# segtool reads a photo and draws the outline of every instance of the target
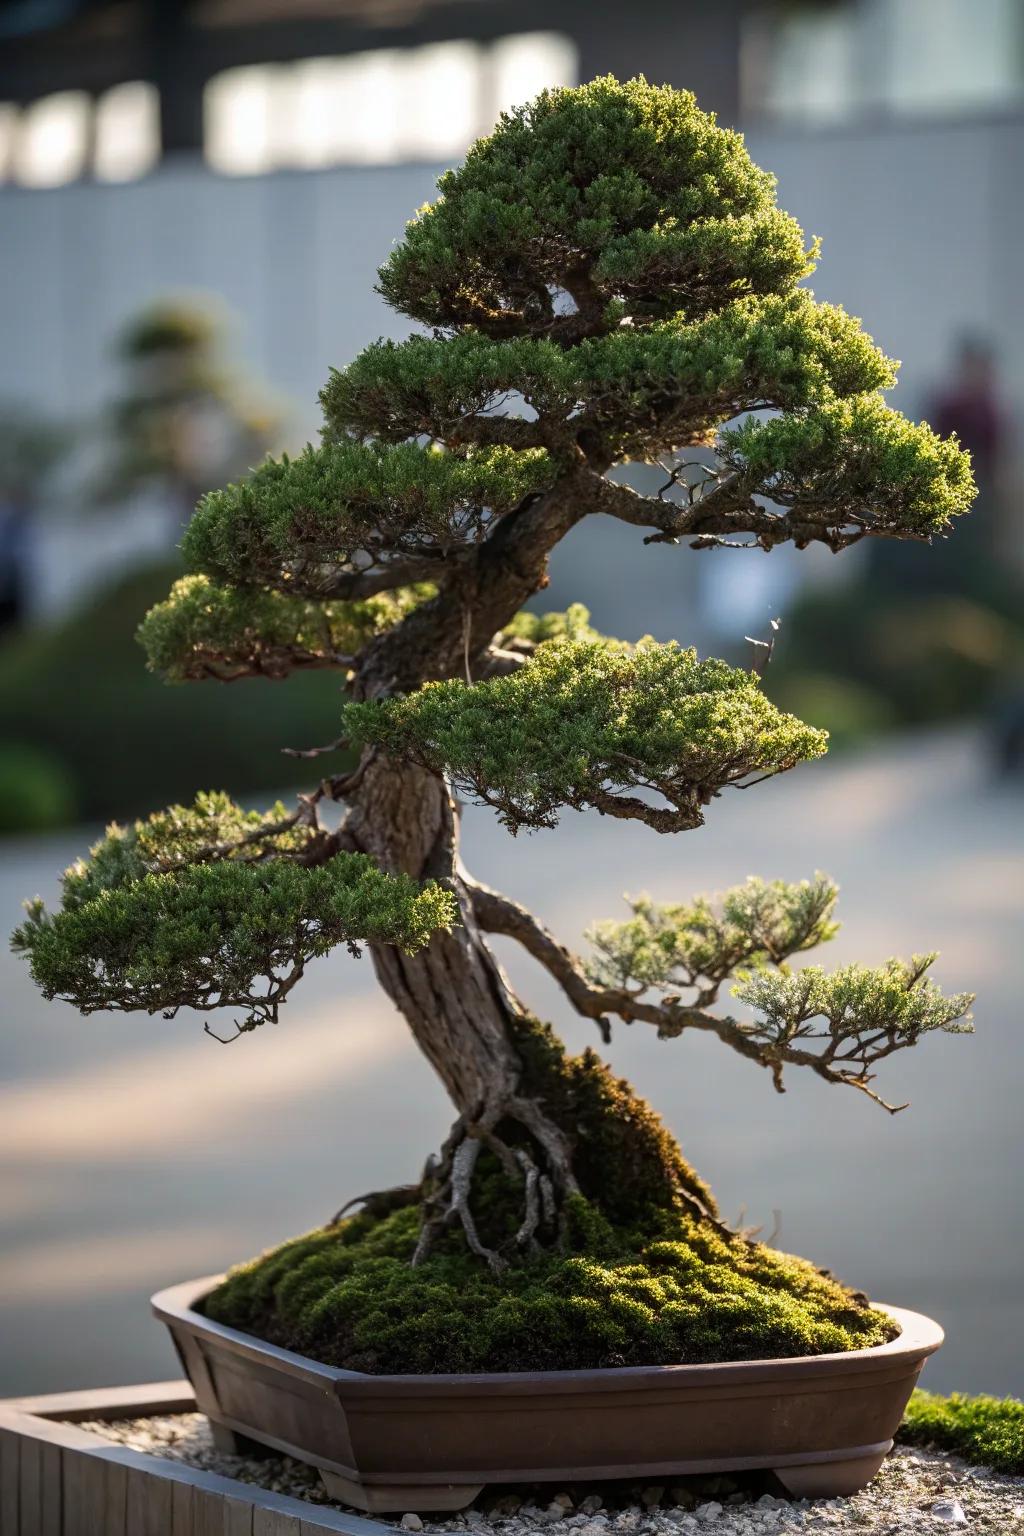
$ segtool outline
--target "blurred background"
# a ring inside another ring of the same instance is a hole
[[[605,632],[679,639],[742,663],[773,618],[782,622],[766,685],[775,700],[834,733],[829,760],[713,806],[707,829],[681,840],[567,814],[557,831],[511,842],[483,811],[466,813],[466,855],[475,873],[531,904],[572,945],[591,918],[620,915],[622,885],[674,900],[758,873],[797,879],[823,867],[844,886],[835,961],[941,947],[940,980],[979,991],[976,1038],[934,1040],[891,1067],[884,1088],[913,1107],[891,1121],[857,1095],[794,1079],[785,1099],[712,1040],[660,1042],[620,1028],[609,1055],[654,1101],[732,1215],[781,1225],[780,1239],[883,1298],[933,1313],[950,1336],[928,1373],[932,1387],[1024,1393],[1018,1129],[1023,1092],[1024,856],[1024,310],[1017,299],[1024,230],[1024,9],[1019,0],[834,0],[828,2],[505,0],[5,0],[0,16],[0,910],[10,929],[25,895],[55,896],[59,873],[112,816],[131,817],[209,785],[259,801],[290,784],[281,749],[333,737],[338,687],[323,673],[271,684],[172,689],[146,673],[132,632],[176,575],[179,531],[201,492],[317,435],[317,389],[368,341],[410,331],[372,292],[376,269],[443,169],[505,110],[549,86],[614,72],[692,88],[779,178],[779,201],[824,243],[814,291],[849,308],[903,366],[893,403],[971,448],[981,495],[971,520],[935,547],[862,546],[845,554],[665,550],[613,520],[587,522],[557,551],[545,608],[582,600]],[[0,1394],[139,1380],[176,1369],[145,1302],[154,1287],[221,1268],[325,1218],[350,1193],[411,1177],[449,1120],[442,1094],[363,964],[335,956],[316,964],[278,1029],[220,1048],[193,1021],[78,1015],[37,997],[22,963],[0,956]],[[515,951],[506,953],[513,980],[581,1048],[591,1032]]]

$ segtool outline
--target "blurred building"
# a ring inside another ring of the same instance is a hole
[[[908,358],[897,403],[919,413],[946,369],[951,337],[964,332],[995,338],[1003,390],[1011,411],[1024,409],[1024,312],[1015,300],[1024,227],[1024,201],[1017,194],[1024,155],[1024,9],[1017,0],[715,0],[644,0],[596,5],[590,0],[76,0],[9,0],[0,10],[0,218],[5,280],[0,287],[0,394],[75,419],[96,411],[113,386],[108,341],[129,314],[160,295],[200,291],[218,294],[243,321],[249,362],[294,404],[298,440],[317,429],[316,394],[328,371],[379,334],[402,335],[409,328],[371,293],[375,271],[412,211],[432,195],[435,176],[505,109],[552,83],[571,83],[608,71],[691,87],[725,121],[743,126],[755,158],[779,174],[781,202],[825,242],[815,291],[859,314],[892,354]],[[658,626],[658,592],[648,620]]]

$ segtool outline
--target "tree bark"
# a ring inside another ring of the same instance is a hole
[[[380,758],[369,765],[357,791],[345,825],[353,846],[391,873],[406,873],[418,880],[438,879],[453,889],[459,901],[460,921],[450,933],[437,934],[426,949],[412,956],[392,947],[372,946],[371,953],[379,982],[407,1021],[417,1043],[438,1074],[461,1117],[475,1121],[492,1106],[515,1095],[520,1071],[508,1028],[517,1008],[478,930],[468,893],[457,875],[458,816],[445,784],[425,770]]]
[[[516,1000],[482,936],[474,912],[471,883],[459,873],[458,812],[446,783],[426,770],[379,755],[368,758],[350,791],[345,845],[368,855],[389,872],[443,881],[458,898],[460,921],[414,956],[387,946],[370,946],[376,975],[447,1090],[459,1116],[440,1157],[423,1181],[424,1225],[415,1263],[425,1256],[442,1228],[460,1222],[469,1246],[497,1271],[505,1267],[509,1247],[525,1253],[565,1237],[568,1198],[581,1190],[624,1219],[639,1217],[642,1206],[685,1206],[701,1217],[713,1215],[713,1200],[652,1112],[591,1055],[570,1060]],[[555,488],[504,518],[469,569],[368,648],[353,686],[357,696],[370,697],[415,689],[425,681],[475,672],[494,636],[547,580],[547,555],[586,510],[583,474],[570,468]],[[495,1252],[477,1232],[471,1199],[474,1170],[485,1147],[520,1191],[522,1221],[514,1237]]]

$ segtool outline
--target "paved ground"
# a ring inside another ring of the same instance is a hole
[[[1024,1258],[1019,1181],[1024,1045],[1020,1019],[1024,980],[1024,796],[992,781],[971,736],[923,738],[859,758],[828,760],[715,804],[704,831],[669,839],[632,825],[570,815],[557,831],[511,841],[485,811],[468,812],[464,851],[474,872],[531,904],[571,944],[591,917],[617,915],[620,890],[646,888],[664,900],[733,882],[752,872],[796,878],[822,867],[842,883],[843,932],[831,948],[835,961],[941,947],[938,975],[948,987],[978,989],[976,1037],[934,1039],[890,1066],[884,1087],[914,1104],[893,1120],[854,1093],[794,1077],[785,1099],[772,1094],[766,1076],[707,1038],[659,1042],[641,1026],[618,1030],[608,1055],[655,1101],[731,1214],[769,1223],[782,1210],[781,1244],[814,1257],[881,1298],[933,1312],[947,1327],[948,1343],[928,1373],[932,1387],[1024,1392],[1024,1339],[1016,1320]],[[158,1285],[221,1268],[320,1220],[356,1189],[410,1177],[449,1120],[443,1097],[364,964],[338,956],[316,964],[281,1025],[223,1048],[203,1035],[198,1021],[116,1016],[85,1019],[34,994],[22,961],[0,956],[5,1025],[0,1041],[0,1395],[159,1377],[174,1371],[170,1352],[147,1315],[146,1295]],[[56,873],[87,842],[89,833],[5,846],[0,882],[0,918],[11,927],[22,895],[53,893]],[[516,982],[577,1048],[595,1038],[530,962],[503,947]]]

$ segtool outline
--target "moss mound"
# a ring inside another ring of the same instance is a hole
[[[898,1439],[904,1443],[954,1452],[973,1462],[1018,1476],[1024,1474],[1024,1402],[1011,1398],[1000,1399],[986,1395],[972,1396],[956,1393],[946,1397],[918,1390],[912,1396]]]
[[[577,1199],[570,1214],[570,1252],[536,1258],[496,1279],[453,1233],[420,1268],[409,1268],[420,1217],[409,1207],[377,1220],[363,1213],[337,1227],[311,1232],[234,1271],[204,1304],[208,1317],[331,1365],[373,1373],[435,1373],[607,1367],[799,1356],[856,1349],[882,1343],[897,1331],[891,1321],[805,1261],[738,1239],[728,1242],[711,1226],[682,1214],[667,1214],[646,1241],[613,1230],[590,1203]]]
[[[712,1191],[685,1160],[676,1141],[658,1115],[625,1078],[617,1077],[591,1048],[570,1056],[550,1025],[526,1015],[511,1021],[512,1036],[522,1067],[522,1087],[542,1103],[548,1116],[565,1131],[573,1143],[573,1170],[582,1192],[615,1227],[640,1228],[649,1232],[661,1211],[681,1209],[694,1200],[711,1216],[718,1214]],[[501,1189],[501,1180],[492,1189],[492,1204],[504,1200],[509,1207],[503,1224],[514,1231],[522,1216],[518,1194]],[[498,1130],[510,1140],[516,1139],[515,1129],[502,1124]]]

